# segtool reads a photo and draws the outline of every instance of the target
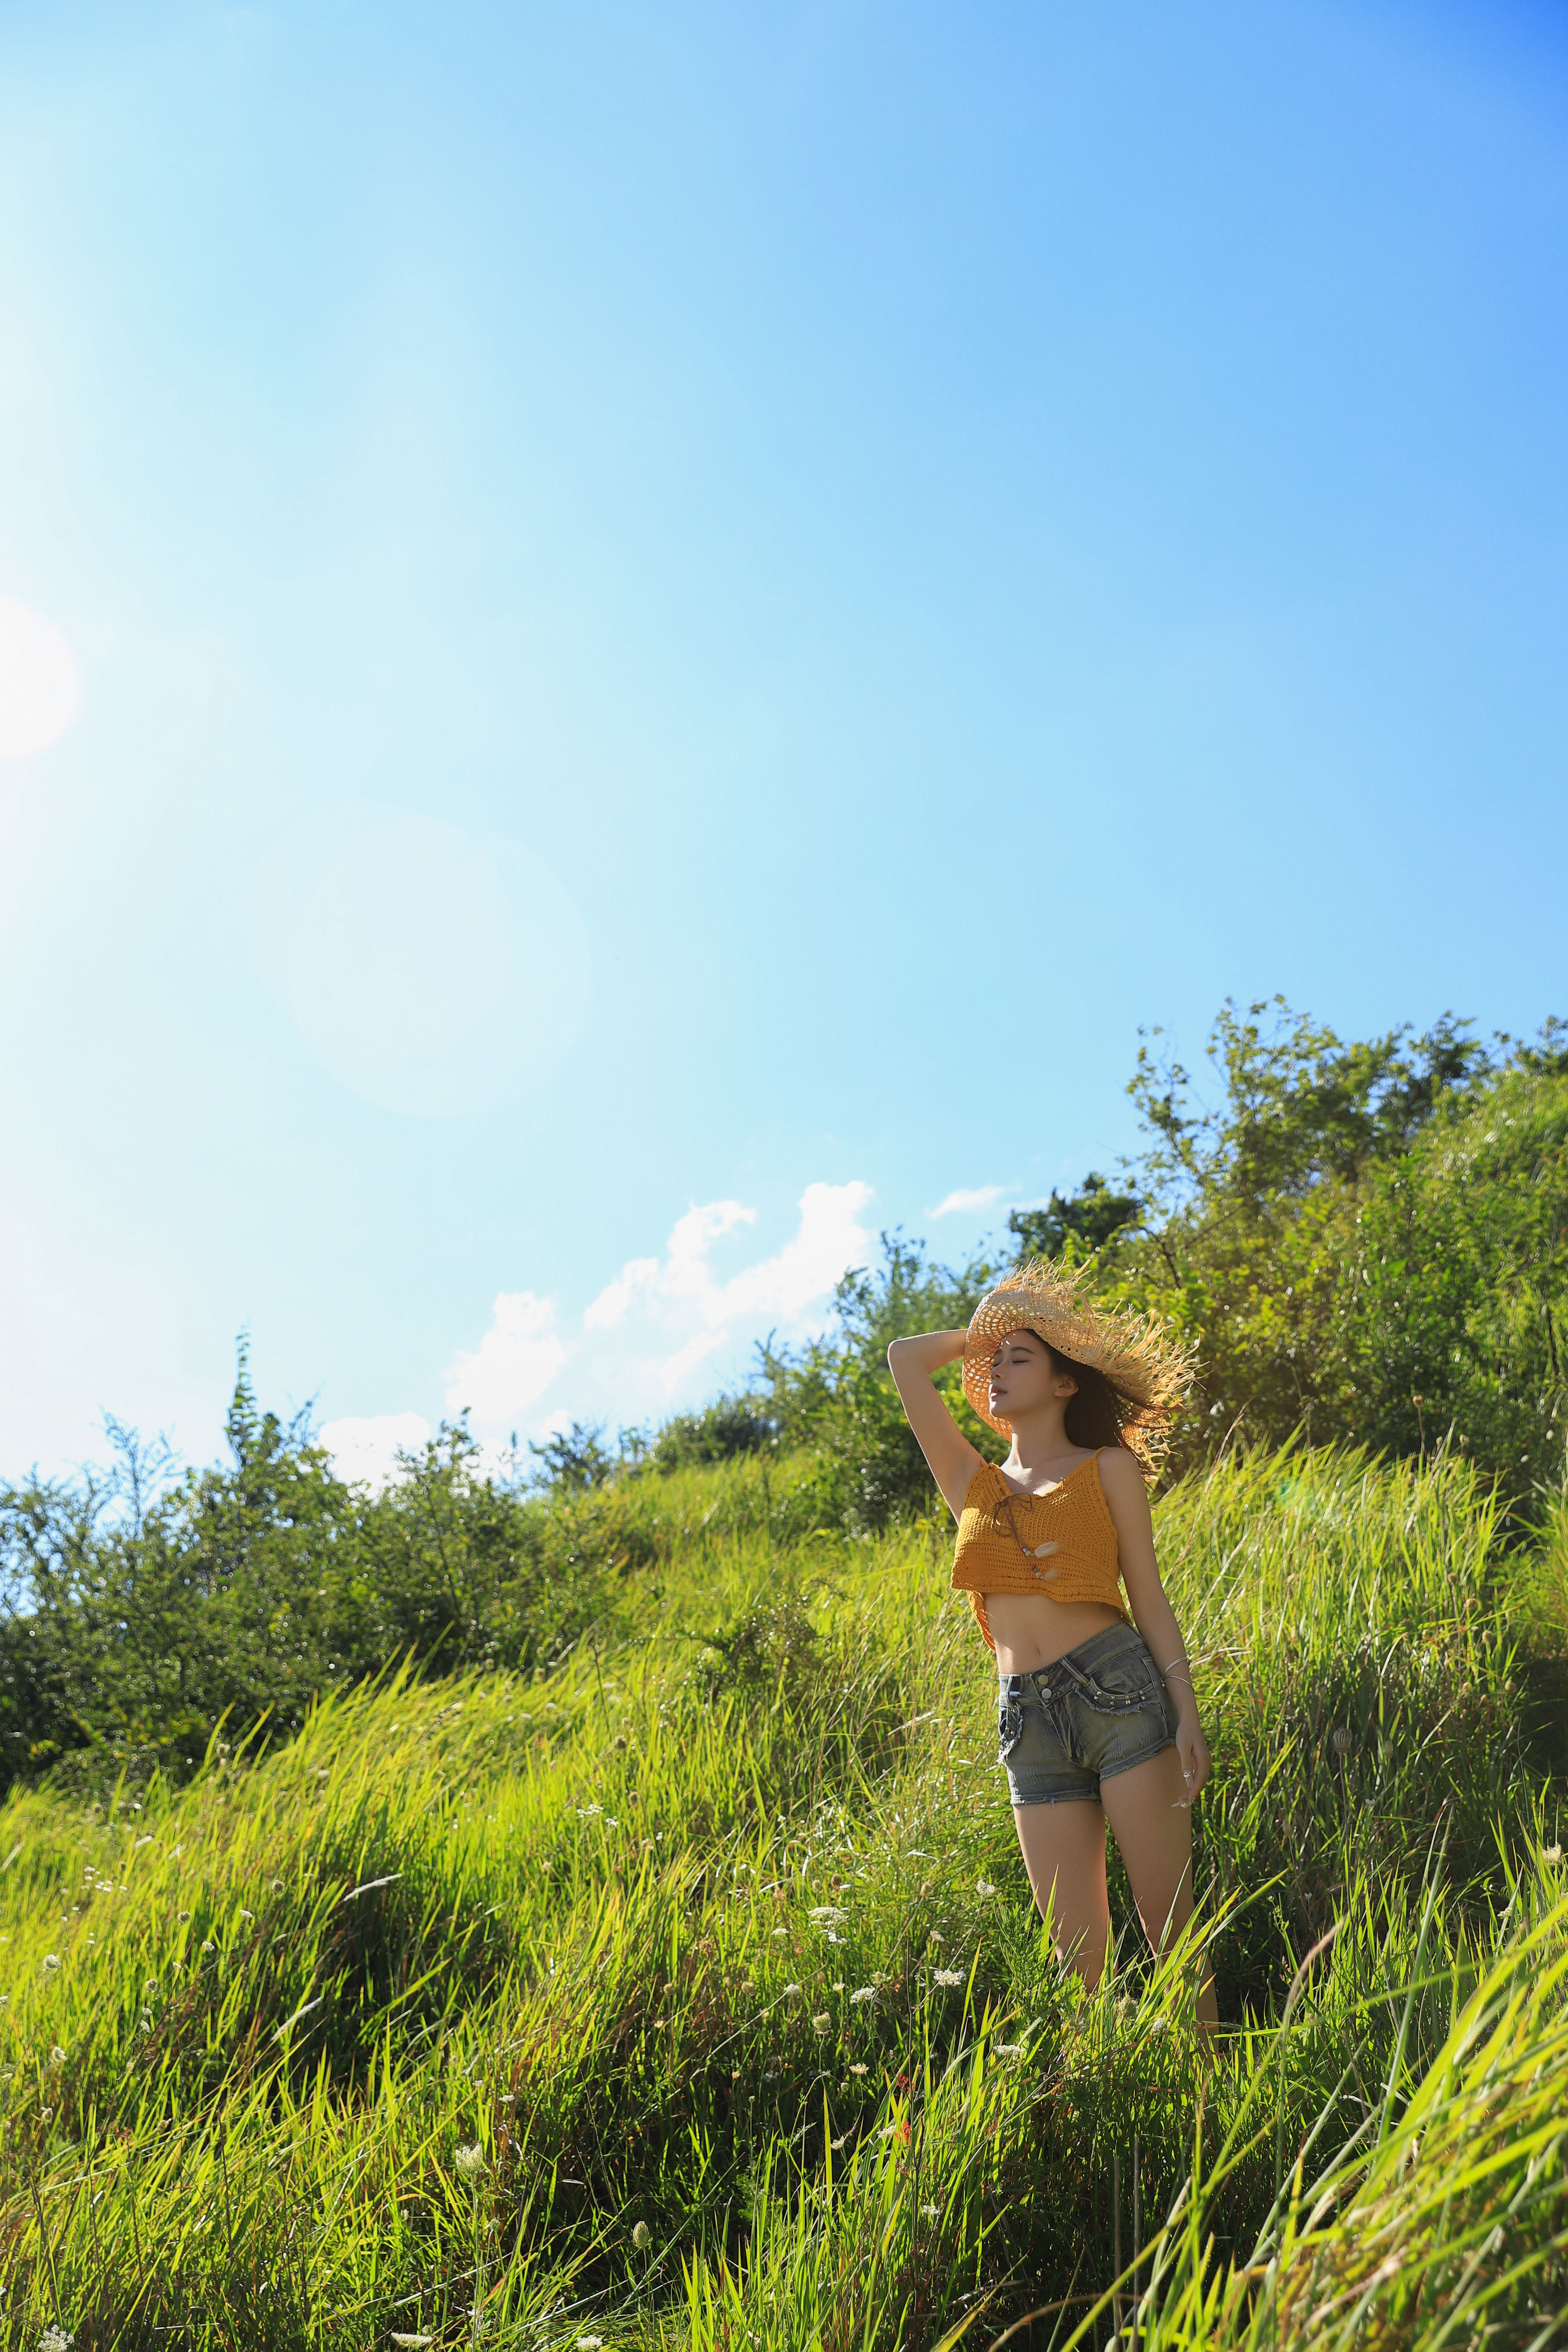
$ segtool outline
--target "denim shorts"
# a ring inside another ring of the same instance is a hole
[[[1101,1781],[1141,1765],[1173,1745],[1178,1715],[1145,1643],[1132,1626],[1123,1624],[1106,1628],[1060,1658],[1035,1671],[1001,1675],[998,1697],[999,1761],[1006,1771],[1012,1802],[1016,1805],[1099,1800]]]

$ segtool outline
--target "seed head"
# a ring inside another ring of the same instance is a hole
[[[1343,1759],[1349,1752],[1352,1746],[1352,1734],[1346,1726],[1337,1726],[1331,1733],[1331,1746],[1337,1757]]]
[[[632,2232],[632,2242],[635,2249],[640,2252],[646,2252],[651,2242],[651,2231],[646,2221],[640,2220],[634,2226]]]

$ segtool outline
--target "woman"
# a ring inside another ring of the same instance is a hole
[[[1051,1924],[1058,1955],[1091,1986],[1099,1981],[1109,1945],[1105,1823],[1110,1822],[1146,1935],[1156,1953],[1186,1925],[1193,1906],[1190,1808],[1211,1767],[1184,1642],[1159,1576],[1145,1481],[1169,1416],[1191,1377],[1187,1359],[1156,1322],[1092,1307],[1071,1270],[1040,1259],[1018,1267],[982,1299],[967,1328],[894,1340],[888,1358],[909,1422],[959,1528],[952,1583],[966,1591],[1000,1673],[999,1736],[1020,1844],[1037,1906]],[[988,1463],[963,1434],[930,1375],[961,1356],[968,1401],[1011,1444],[1001,1468]],[[1199,2024],[1217,2022],[1211,1979],[1198,1994]],[[1133,1622],[1122,1610],[1118,1580],[1124,1582]]]

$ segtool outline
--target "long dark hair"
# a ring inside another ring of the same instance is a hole
[[[1072,1359],[1042,1339],[1054,1370],[1071,1378],[1078,1384],[1064,1411],[1064,1431],[1071,1444],[1085,1449],[1121,1446],[1131,1452],[1123,1432],[1143,1417],[1141,1403],[1100,1370]]]

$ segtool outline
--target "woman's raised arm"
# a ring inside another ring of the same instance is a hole
[[[961,1517],[968,1488],[984,1458],[963,1434],[931,1376],[940,1367],[963,1356],[968,1334],[963,1328],[911,1336],[893,1340],[888,1350],[889,1364],[907,1417],[933,1476],[955,1518]]]

